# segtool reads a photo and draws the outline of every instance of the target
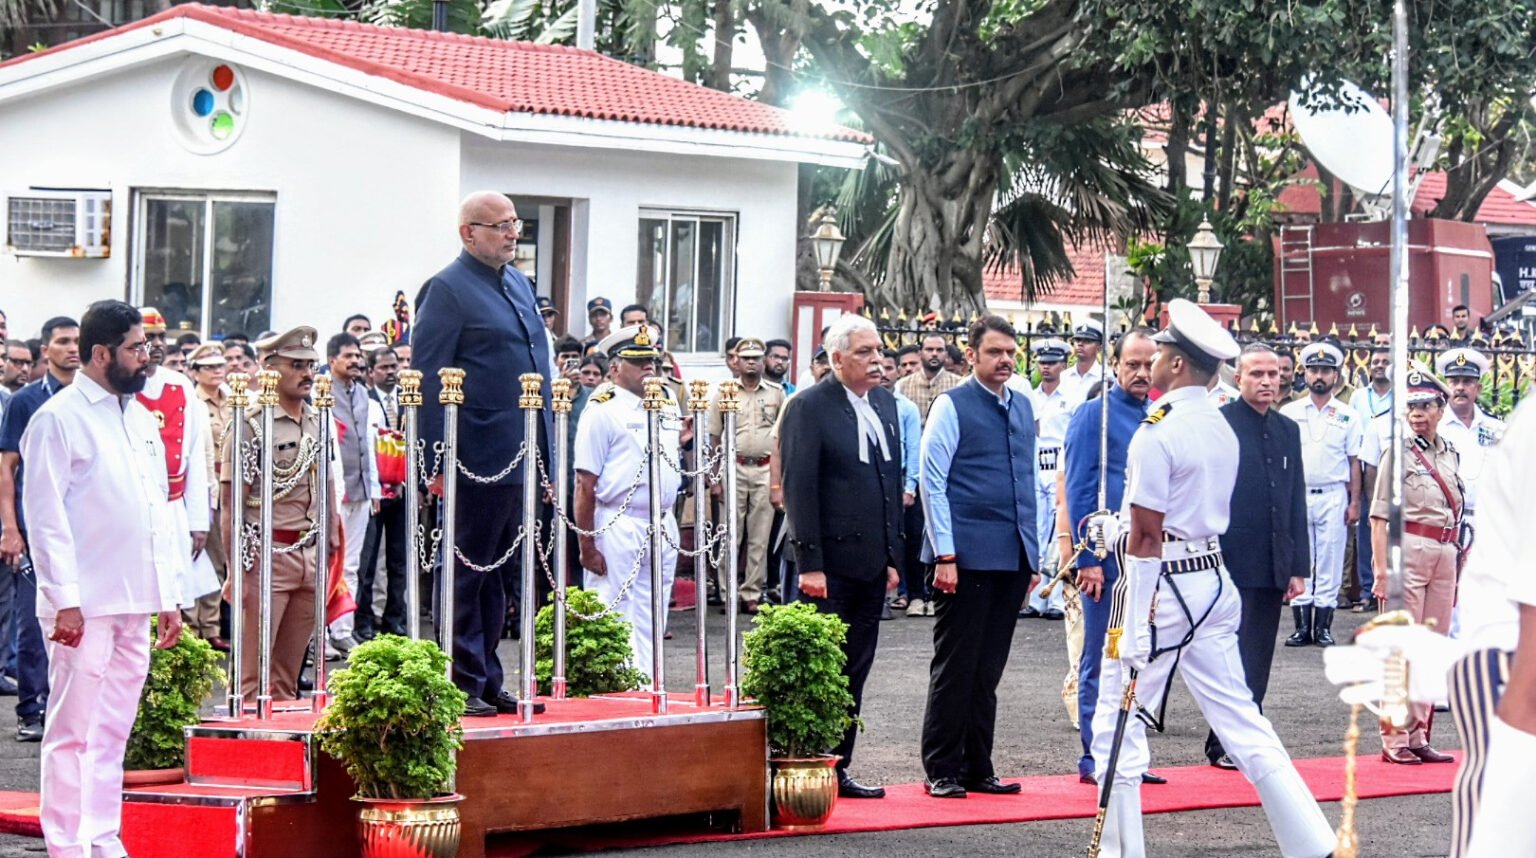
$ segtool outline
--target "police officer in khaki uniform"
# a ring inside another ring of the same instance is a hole
[[[775,510],[770,502],[770,462],[774,445],[772,433],[786,399],[782,385],[765,379],[763,371],[764,342],[756,338],[743,338],[735,349],[736,365],[741,386],[739,395],[740,407],[736,426],[737,528],[745,544],[746,566],[744,580],[740,589],[741,609],[754,614],[758,612],[766,579],[766,564]],[[716,399],[711,408],[709,429],[713,444],[719,445],[724,423]],[[713,490],[718,495],[722,488],[717,485]]]
[[[1433,630],[1441,635],[1448,632],[1456,593],[1461,524],[1466,502],[1456,449],[1438,432],[1450,391],[1442,381],[1416,361],[1408,373],[1407,420],[1404,443],[1406,472],[1403,493],[1403,595],[1406,609],[1417,623],[1434,622]],[[1383,759],[1395,764],[1450,763],[1456,760],[1430,746],[1431,704],[1412,702],[1407,728],[1399,731],[1382,720]],[[1388,523],[1391,501],[1392,450],[1388,448],[1383,455],[1371,507],[1373,562],[1375,566],[1374,594],[1379,600],[1388,594]]]
[[[273,432],[274,469],[272,587],[272,695],[275,700],[298,699],[298,680],[315,628],[315,589],[317,580],[316,519],[319,509],[318,463],[319,449],[319,413],[307,402],[320,356],[314,347],[318,335],[314,328],[302,326],[253,344],[259,352],[261,367],[279,372]],[[247,481],[247,495],[243,518],[252,550],[245,571],[244,682],[249,689],[257,686],[260,592],[255,529],[260,524],[259,469]],[[227,545],[231,525],[231,482],[234,474],[233,445],[227,445],[221,467],[221,524]],[[259,455],[261,448],[260,406],[255,404],[246,412],[247,436]],[[339,518],[332,517],[332,551],[341,528]],[[334,487],[330,509],[336,510]],[[339,473],[333,462],[332,473]]]
[[[199,345],[188,357],[188,373],[196,384],[195,395],[208,412],[211,432],[207,453],[210,483],[215,489],[208,503],[216,511],[218,506],[218,472],[228,438],[231,410],[224,384],[226,361],[219,343],[210,342]],[[221,630],[221,594],[214,592],[198,599],[194,607],[184,611],[184,623],[217,650],[228,651],[229,645]],[[220,582],[226,580],[225,549],[219,527],[213,527],[209,535],[206,551]]]

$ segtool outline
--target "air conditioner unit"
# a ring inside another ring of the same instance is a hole
[[[111,212],[111,192],[103,190],[79,190],[31,189],[23,193],[9,195],[6,200],[6,242],[8,251],[18,256],[73,258],[107,258],[110,254]]]

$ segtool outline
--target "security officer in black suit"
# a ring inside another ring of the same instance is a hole
[[[854,716],[859,715],[864,684],[873,663],[886,593],[898,585],[897,563],[903,549],[901,436],[894,395],[880,386],[883,370],[880,338],[872,323],[858,314],[844,314],[825,335],[834,373],[788,400],[780,431],[784,504],[790,526],[801,591],[822,611],[835,614],[848,624],[845,670],[854,702]],[[853,725],[832,753],[839,756],[840,796],[851,798],[883,798],[885,789],[862,785],[847,775],[858,725]]]
[[[456,259],[423,285],[416,299],[417,320],[412,329],[413,366],[423,373],[419,427],[428,461],[443,432],[439,370],[447,366],[465,369],[464,404],[459,408],[459,458],[465,469],[484,478],[499,475],[517,455],[524,440],[524,415],[519,406],[519,376],[530,372],[545,376],[542,398],[547,404],[552,366],[552,342],[538,311],[532,283],[512,265],[522,224],[511,201],[499,192],[477,192],[461,202],[458,231],[464,248]],[[469,696],[465,715],[486,716],[517,711],[517,700],[503,688],[503,670],[496,651],[507,616],[506,581],[517,579],[517,564],[510,560],[493,571],[479,572],[460,562],[455,574],[455,637],[452,650],[454,683]],[[525,461],[490,485],[458,476],[457,547],[469,562],[489,567],[509,550],[523,521],[523,480],[538,478]],[[540,458],[547,462],[553,415],[546,407],[538,442]],[[434,479],[433,493],[441,492],[441,474]]]
[[[1283,603],[1301,592],[1310,573],[1310,551],[1299,425],[1272,407],[1281,395],[1278,355],[1265,344],[1248,345],[1239,356],[1237,382],[1241,397],[1220,409],[1237,437],[1239,449],[1238,477],[1232,495],[1230,524],[1220,540],[1230,576],[1242,600],[1238,647],[1247,684],[1261,708],[1267,688]],[[1222,769],[1236,769],[1213,731],[1207,737],[1205,749],[1211,764]]]

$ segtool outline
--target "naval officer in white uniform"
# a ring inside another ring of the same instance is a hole
[[[1066,432],[1073,412],[1081,400],[1071,395],[1062,377],[1071,348],[1066,342],[1057,338],[1049,338],[1031,345],[1035,364],[1040,373],[1040,386],[1029,392],[1036,423],[1036,499],[1037,529],[1043,570],[1055,570],[1060,563],[1053,550],[1056,542],[1052,537],[1056,516],[1058,474]],[[1048,599],[1038,595],[1050,582],[1052,575],[1044,574],[1040,585],[1030,594],[1021,617],[1039,616],[1053,620],[1064,619],[1065,587],[1056,586]]]
[[[666,616],[653,617],[649,551],[650,500],[645,452],[647,444],[647,415],[642,402],[644,380],[657,375],[660,362],[659,329],[647,322],[623,328],[604,339],[597,348],[610,357],[612,388],[590,398],[579,421],[572,457],[576,472],[575,521],[584,531],[601,530],[596,536],[579,535],[580,558],[584,571],[583,587],[597,591],[602,601],[631,625],[632,666],[649,678],[652,666],[651,630],[655,621],[665,625]],[[667,462],[677,463],[685,425],[677,401],[669,396],[661,413],[661,444],[667,456],[661,468],[660,500],[666,537],[663,541],[663,605],[668,604],[677,561],[678,531],[673,509],[682,478]]]
[[[1358,523],[1360,512],[1360,473],[1357,466],[1366,427],[1360,413],[1334,396],[1344,359],[1343,352],[1331,343],[1318,341],[1301,352],[1309,396],[1285,405],[1279,412],[1300,425],[1313,567],[1304,594],[1291,601],[1297,630],[1284,642],[1288,648],[1307,645],[1332,646],[1331,625],[1341,585],[1348,527]]]
[[[1128,454],[1127,483],[1120,518],[1127,528],[1093,726],[1093,756],[1101,789],[1112,786],[1101,855],[1111,858],[1140,858],[1145,855],[1139,789],[1149,761],[1145,720],[1160,721],[1173,668],[1178,667],[1192,697],[1244,776],[1256,787],[1283,858],[1322,858],[1332,853],[1334,832],[1298,774],[1269,721],[1260,713],[1244,680],[1236,637],[1242,611],[1238,594],[1223,565],[1218,536],[1227,529],[1239,455],[1238,442],[1227,421],[1208,400],[1206,385],[1221,361],[1238,356],[1239,348],[1229,333],[1193,303],[1176,299],[1169,305],[1169,328],[1153,337],[1160,347],[1152,368],[1152,385],[1167,392],[1133,437]],[[1135,679],[1137,716],[1128,720],[1115,772],[1106,772],[1126,683]]]

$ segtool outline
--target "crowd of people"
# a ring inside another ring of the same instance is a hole
[[[234,413],[227,374],[274,371],[272,697],[291,700],[307,690],[306,659],[340,657],[373,635],[406,633],[406,508],[444,495],[444,478],[456,479],[453,675],[473,718],[539,706],[508,691],[497,648],[520,609],[515,541],[526,516],[575,524],[571,558],[584,583],[630,623],[634,668],[652,674],[651,548],[647,456],[666,457],[659,497],[666,587],[670,589],[687,523],[735,509],[740,565],[697,564],[702,604],[753,615],[768,602],[805,598],[847,623],[846,670],[857,715],[884,619],[933,616],[934,649],[921,744],[928,793],[939,800],[1021,790],[998,776],[991,755],[999,684],[1019,619],[1060,621],[1069,646],[1061,697],[1080,732],[1079,778],[1103,790],[1112,855],[1141,855],[1139,784],[1155,783],[1143,720],[1158,725],[1176,665],[1212,728],[1206,747],[1212,765],[1240,770],[1257,787],[1284,855],[1328,855],[1333,838],[1261,710],[1285,604],[1296,625],[1285,646],[1332,646],[1335,610],[1365,610],[1388,593],[1387,549],[1392,387],[1384,341],[1363,379],[1350,379],[1344,350],[1326,338],[1291,349],[1238,343],[1192,303],[1174,302],[1164,331],[1136,327],[1109,339],[1097,320],[1030,340],[1028,361],[1008,320],[981,316],[964,332],[927,331],[894,350],[868,318],[845,314],[824,332],[805,377],[791,381],[791,342],[733,336],[723,358],[739,388],[733,459],[703,474],[727,427],[718,389],[698,409],[648,307],[592,298],[579,334],[512,264],[522,221],[505,195],[486,192],[465,199],[456,225],[462,252],[418,291],[410,334],[354,314],[329,338],[310,327],[209,341],[171,331],[158,311],[110,301],[43,323],[35,350],[0,327],[5,353],[0,415],[0,614],[10,619],[0,693],[17,694],[18,741],[43,741],[43,828],[50,845],[96,841],[110,855],[116,838],[117,771],[151,643],[143,624],[157,615],[161,647],[185,631],[229,650],[231,567],[255,560],[230,554],[239,527],[251,547],[260,516],[252,454],[229,443],[236,420],[260,440],[258,412]],[[1402,593],[1409,613],[1444,633],[1485,639],[1486,617],[1453,610],[1482,478],[1507,426],[1478,407],[1488,356],[1464,345],[1409,368]],[[424,450],[444,440],[438,369],[464,369],[458,472],[417,485],[396,465],[402,429],[401,370],[420,370]],[[516,378],[528,373],[571,381],[570,494],[524,511],[525,481],[552,481],[552,408],[529,439]],[[1453,762],[1430,744],[1433,709],[1416,703],[1406,728],[1382,728],[1382,759],[1403,766]],[[322,498],[331,515],[329,547],[356,608],[329,613],[325,640],[314,641],[316,586],[332,587],[316,560]],[[877,799],[885,792],[851,775],[855,729],[833,752],[844,797]],[[335,441],[325,450],[311,390],[321,372],[331,379]],[[663,380],[660,451],[647,441],[646,384]],[[245,575],[245,648],[257,647],[255,575]],[[89,528],[117,504],[142,508],[106,538]],[[1123,688],[1138,681],[1139,718],[1123,718]],[[143,546],[123,563],[101,556],[105,546]],[[722,498],[724,468],[735,468],[735,503]],[[332,484],[318,483],[318,457],[330,457]],[[246,658],[244,686],[255,689],[257,659]],[[1489,715],[1457,711],[1458,726]]]

